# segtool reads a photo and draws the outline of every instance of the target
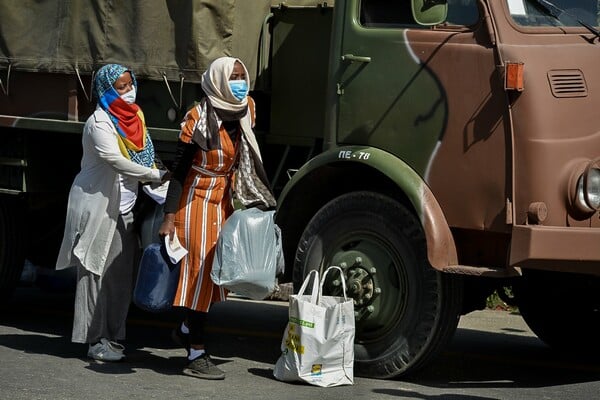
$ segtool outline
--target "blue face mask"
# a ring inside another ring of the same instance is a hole
[[[229,83],[232,94],[239,100],[241,101],[242,100],[247,96],[248,92],[248,86],[246,81],[244,80],[230,80]]]

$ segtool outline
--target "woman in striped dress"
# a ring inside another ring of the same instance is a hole
[[[223,224],[233,211],[232,197],[235,179],[240,181],[235,185],[242,203],[248,203],[250,197],[268,207],[274,206],[275,202],[269,189],[252,128],[254,124],[254,102],[248,95],[249,78],[247,70],[239,59],[223,56],[212,63],[202,77],[202,88],[206,95],[186,114],[182,123],[173,172],[164,208],[165,216],[159,231],[160,236],[169,235],[172,239],[174,234],[189,252],[181,261],[181,274],[174,305],[187,308],[187,318],[175,332],[174,338],[187,347],[189,363],[184,370],[184,374],[207,379],[224,379],[224,372],[215,366],[204,347],[207,314],[211,305],[226,298],[226,291],[213,283],[210,276],[217,238]],[[238,173],[234,180],[234,173],[240,163],[252,166],[251,177]]]

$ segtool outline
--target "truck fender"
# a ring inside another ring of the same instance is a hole
[[[314,192],[315,187],[305,186],[308,177],[317,176],[327,166],[346,164],[353,165],[360,164],[383,175],[404,193],[415,213],[421,222],[426,237],[428,258],[430,263],[435,269],[440,270],[448,266],[458,264],[457,252],[451,232],[443,212],[433,193],[428,186],[418,174],[402,160],[392,154],[377,148],[366,146],[345,146],[325,151],[310,160],[294,173],[290,180],[283,189],[278,199],[278,214],[292,215],[294,211],[286,209],[290,203],[295,203],[290,198],[309,192]]]

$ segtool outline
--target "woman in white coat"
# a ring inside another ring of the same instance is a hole
[[[134,265],[138,262],[139,244],[137,236],[133,229],[133,207],[136,201],[139,182],[161,182],[167,179],[167,172],[156,168],[154,164],[154,148],[146,128],[142,111],[135,103],[137,84],[132,71],[118,64],[109,64],[99,69],[94,82],[94,93],[98,100],[97,108],[84,125],[82,140],[83,154],[81,162],[81,170],[75,178],[69,196],[64,236],[57,262],[57,269],[76,266],[78,271],[72,339],[76,343],[89,343],[88,356],[97,360],[117,361],[123,358],[124,347],[116,341],[125,339],[125,323],[131,299],[134,279]]]

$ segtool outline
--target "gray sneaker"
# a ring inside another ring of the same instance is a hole
[[[124,358],[124,347],[118,343],[110,341],[104,338],[101,338],[99,343],[93,345],[89,344],[88,354],[87,352],[88,357],[101,361],[119,361]]]
[[[204,354],[191,361],[185,369],[184,367],[183,374],[203,379],[220,380],[225,379],[225,373],[216,366],[212,361],[210,357],[206,352]]]

